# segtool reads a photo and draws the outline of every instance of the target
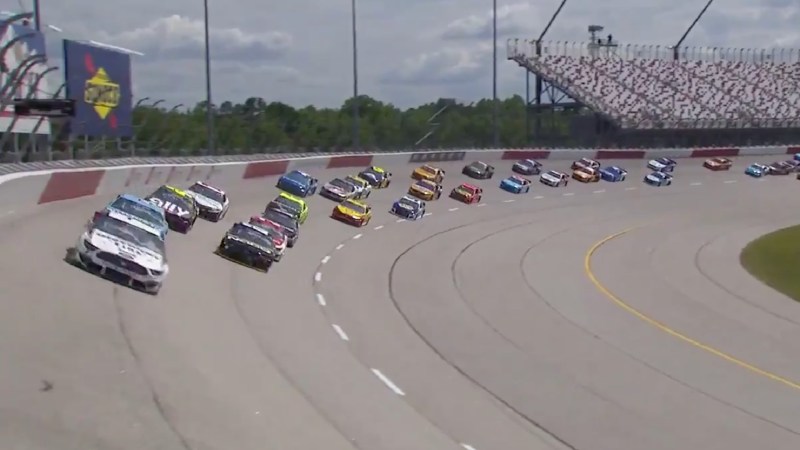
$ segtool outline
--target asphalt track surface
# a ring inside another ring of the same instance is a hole
[[[172,272],[159,297],[148,296],[80,271],[61,261],[92,212],[110,199],[106,197],[63,202],[0,219],[3,300],[0,304],[0,441],[5,449],[210,449],[521,450],[800,449],[800,307],[750,278],[738,264],[738,252],[751,238],[797,221],[795,204],[798,182],[793,177],[745,178],[741,159],[730,173],[708,173],[697,161],[681,160],[672,187],[655,188],[642,185],[643,161],[619,162],[631,171],[628,181],[552,188],[535,183],[531,194],[511,195],[496,188],[511,166],[501,164],[494,180],[477,182],[485,187],[484,205],[464,205],[447,198],[428,203],[430,215],[417,222],[403,222],[385,212],[409,184],[407,167],[397,167],[392,187],[372,194],[376,214],[371,224],[359,230],[328,218],[334,204],[318,196],[310,200],[311,214],[298,243],[269,274],[257,273],[211,254],[230,223],[259,212],[276,192],[273,178],[227,186],[233,207],[223,224],[200,222],[188,236],[172,233],[167,241]],[[462,181],[459,164],[447,164],[446,191]],[[354,170],[320,172],[322,180]],[[568,162],[551,160],[546,167],[563,168]]]

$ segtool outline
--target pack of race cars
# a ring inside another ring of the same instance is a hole
[[[122,193],[94,215],[78,239],[71,257],[73,262],[92,272],[111,278],[154,295],[158,293],[169,273],[165,241],[170,230],[181,233],[189,233],[199,218],[216,223],[225,218],[231,202],[223,189],[199,181],[184,189],[164,184],[145,197]],[[316,194],[336,202],[329,217],[359,227],[368,226],[373,216],[372,207],[366,201],[374,190],[387,188],[392,183],[392,172],[373,166],[344,177],[337,177],[324,184],[308,173],[294,170],[280,177],[276,185],[281,191],[259,214],[237,222],[225,232],[214,252],[220,256],[265,272],[281,260],[287,249],[295,246],[299,239],[301,226],[308,218],[309,208],[305,198]],[[566,186],[571,179],[584,183],[625,181],[629,172],[615,164],[604,167],[596,160],[581,158],[571,163],[572,174],[543,168],[539,161],[526,159],[515,162],[511,167],[513,174],[499,181],[499,189],[514,194],[530,193],[534,183],[526,176],[539,175],[540,183],[553,187]],[[388,212],[405,220],[417,220],[425,217],[427,202],[441,199],[446,170],[425,163],[411,172],[411,183],[406,194],[392,203]],[[756,163],[746,166],[745,174],[754,177],[795,174],[800,180],[800,152],[788,161],[774,162],[768,165]],[[671,186],[677,161],[667,158],[656,158],[647,162],[648,173],[642,181],[651,186]],[[481,203],[484,188],[472,183],[462,183],[449,192],[449,198],[468,204]],[[480,160],[465,165],[462,174],[480,181],[494,178],[496,168]],[[712,171],[729,171],[734,164],[729,158],[715,157],[706,160],[702,166]]]

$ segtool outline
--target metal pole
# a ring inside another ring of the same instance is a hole
[[[497,0],[493,0],[493,87],[492,85],[493,93],[493,111],[492,115],[493,129],[493,144],[494,148],[499,148],[500,142],[498,124],[498,109],[497,86]]]
[[[358,75],[357,32],[356,9],[356,0],[351,0],[352,28],[352,45],[353,67],[353,96],[352,103],[353,125],[353,142],[354,150],[358,151],[360,148],[360,134],[359,111]]]
[[[16,43],[21,41],[30,37],[36,36],[36,34],[32,32],[28,32],[15,37],[7,42],[0,50],[0,71],[5,73],[10,71],[5,61],[5,57],[8,50],[13,47]],[[0,28],[1,27],[8,24],[0,24]]]
[[[211,69],[210,68],[210,48],[209,25],[209,11],[208,0],[204,0],[205,55],[206,88],[207,130],[207,154],[215,154],[214,131],[214,118],[212,104]]]
[[[41,15],[40,0],[33,0],[33,11],[35,23],[35,28],[37,31],[41,31]]]

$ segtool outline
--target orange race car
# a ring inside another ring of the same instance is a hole
[[[722,157],[715,157],[706,160],[702,166],[713,171],[719,171],[730,170],[732,166],[732,162],[730,159]]]
[[[579,168],[573,171],[572,178],[584,183],[599,182],[600,176],[598,170],[592,168],[584,167],[583,168]]]
[[[451,191],[450,198],[452,198],[467,204],[478,203],[481,201],[482,195],[482,188],[468,183],[464,183]]]

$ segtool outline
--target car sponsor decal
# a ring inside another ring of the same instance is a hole
[[[191,212],[187,210],[180,206],[168,201],[165,201],[157,197],[152,197],[148,199],[148,200],[162,208],[169,213],[181,217],[186,217],[190,216]]]

